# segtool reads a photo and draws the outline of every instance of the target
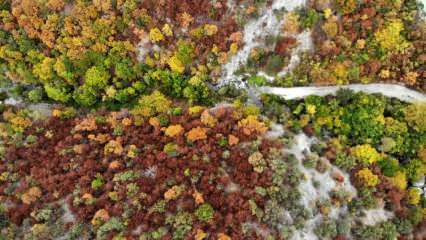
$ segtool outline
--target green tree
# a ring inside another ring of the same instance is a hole
[[[71,97],[71,96],[65,88],[66,87],[55,87],[48,84],[47,84],[43,86],[48,97],[56,101],[62,102],[65,103],[69,101]]]
[[[85,81],[83,86],[95,95],[97,94],[97,92],[105,88],[108,84],[108,80],[110,79],[110,75],[108,71],[103,67],[99,66],[94,66],[87,70],[85,74]]]

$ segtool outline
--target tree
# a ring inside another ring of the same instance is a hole
[[[336,4],[338,9],[344,14],[349,14],[355,10],[357,6],[357,0],[336,0],[335,3]]]
[[[165,135],[171,137],[175,137],[183,133],[184,130],[183,127],[179,124],[175,125],[170,125],[165,131]]]
[[[108,84],[108,80],[110,79],[110,75],[104,67],[98,66],[94,66],[92,67],[86,71],[85,76],[85,80],[83,86],[85,88],[91,92],[96,96],[97,92],[105,88]]]
[[[168,99],[161,93],[159,91],[155,91],[150,95],[142,96],[133,110],[133,114],[140,115],[144,117],[149,117],[153,116],[157,114],[165,113],[170,109],[172,102]]]
[[[97,101],[97,97],[94,95],[89,91],[83,87],[80,87],[74,92],[73,97],[76,102],[81,105],[85,107],[89,107],[94,105]]]
[[[404,26],[402,20],[396,19],[391,21],[382,29],[378,30],[375,34],[375,40],[378,44],[386,53],[395,52],[400,52],[409,47],[410,43],[406,41],[406,40],[401,34],[402,31],[404,31]]]
[[[376,150],[375,148],[371,147],[371,145],[367,144],[363,144],[365,145],[358,145],[352,148],[351,151],[352,155],[354,156],[360,161],[364,164],[372,164],[380,160],[382,157]]]
[[[179,59],[177,55],[173,55],[167,62],[171,70],[177,73],[183,73],[185,70],[185,66]]]
[[[356,176],[359,181],[366,187],[375,187],[380,181],[377,175],[373,174],[371,170],[367,168],[364,168],[362,169],[356,173]]]
[[[404,113],[405,115],[405,119],[409,125],[411,127],[417,131],[420,132],[425,132],[426,130],[426,103],[415,103],[410,105],[409,105],[405,108]]]
[[[212,219],[213,219],[214,215],[214,211],[213,207],[209,204],[208,203],[204,203],[196,209],[195,214],[200,221],[204,221],[206,222]]]
[[[71,97],[71,96],[65,88],[66,87],[54,87],[48,84],[47,84],[43,86],[48,97],[56,101],[62,102],[65,103],[69,101]]]
[[[164,40],[165,37],[164,36],[161,31],[157,28],[152,28],[154,29],[151,29],[149,34],[150,40],[154,43],[160,42],[160,41]]]
[[[53,58],[45,57],[42,61],[34,66],[33,70],[33,74],[38,77],[41,81],[47,83],[54,79],[55,75],[53,68],[55,61]]]
[[[188,141],[194,142],[198,140],[202,140],[207,139],[207,128],[197,127],[192,129],[187,133],[187,137]]]
[[[129,80],[133,77],[135,73],[133,71],[132,64],[130,60],[129,59],[125,59],[115,65],[115,77],[119,79],[128,80]]]

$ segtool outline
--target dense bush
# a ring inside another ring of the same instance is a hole
[[[424,239],[426,199],[421,183],[426,173],[426,105],[422,103],[411,104],[382,96],[341,90],[334,96],[309,96],[302,100],[285,100],[273,95],[254,96],[250,90],[229,84],[214,88],[222,73],[221,67],[243,46],[246,37],[239,31],[246,21],[263,14],[274,2],[261,0],[233,1],[222,0],[178,1],[134,0],[65,0],[0,0],[0,86],[10,88],[0,94],[0,239],[138,239],[142,240],[163,239],[216,239],[221,240],[306,238],[306,231],[322,239]],[[256,37],[256,46],[248,52],[247,63],[236,72],[251,88],[273,84],[283,86],[386,82],[399,82],[425,91],[424,76],[425,21],[419,18],[418,3],[414,0],[395,1],[311,0],[306,6],[295,11],[275,10],[273,16],[283,23],[263,37]],[[31,105],[28,109],[6,106],[8,96],[22,96],[34,103],[46,101],[57,102],[50,117],[45,105]],[[309,43],[300,41],[308,27],[315,47],[310,51],[294,56]],[[234,104],[207,108],[218,100]],[[96,108],[88,112],[82,108]]]
[[[231,43],[220,39],[237,31],[236,24],[226,13],[226,4],[218,5],[219,11],[213,14],[208,12],[210,2],[206,1],[200,3],[206,9],[190,9],[187,1],[160,3],[156,1],[85,1],[79,0],[68,4],[61,0],[43,1],[20,0],[15,2],[5,1],[0,17],[0,54],[2,77],[2,82],[11,81],[16,84],[28,86],[28,97],[33,101],[39,101],[46,97],[57,102],[77,104],[84,107],[93,107],[102,102],[112,106],[119,104],[130,103],[142,95],[149,93],[154,89],[160,89],[166,94],[174,97],[185,98],[192,102],[203,102],[210,99],[210,91],[206,84],[211,78],[208,73],[217,66],[211,64],[206,68],[206,59],[214,47],[217,54],[225,54],[230,48]],[[198,16],[203,16],[206,20],[210,19],[223,20],[222,28],[212,24],[202,24],[205,34],[201,39],[195,38],[186,30],[200,27],[193,19]],[[205,69],[201,74],[190,71],[192,67]],[[173,24],[164,24],[165,18],[173,18]],[[171,10],[166,12],[157,10],[165,7]],[[172,11],[183,11],[176,14]],[[193,44],[197,40],[201,44]],[[197,51],[197,59],[194,58]],[[190,81],[194,77],[198,79]]]
[[[310,136],[314,135],[322,139],[319,145],[311,148],[320,155],[330,159],[333,164],[350,173],[352,182],[358,189],[358,200],[350,203],[350,209],[377,207],[380,198],[398,209],[403,208],[408,211],[413,204],[419,204],[417,192],[412,189],[413,185],[425,176],[426,163],[423,157],[426,144],[425,131],[421,131],[422,115],[423,111],[418,103],[409,104],[393,99],[387,99],[380,95],[371,95],[344,90],[339,92],[334,96],[310,96],[302,100],[284,100],[274,96],[266,95],[262,97],[265,115],[273,113],[276,120],[284,119],[283,123],[285,127],[294,131],[303,131]],[[286,105],[289,109],[281,107],[280,111],[277,111],[277,106]],[[306,167],[309,160],[309,155],[304,162]],[[320,147],[322,143],[327,145]]]
[[[423,51],[425,44],[426,33],[424,29],[425,21],[419,17],[422,13],[422,8],[418,1],[413,0],[397,1],[372,1],[340,0],[324,1],[312,0],[308,6],[296,11],[299,23],[302,29],[311,28],[315,47],[313,52],[302,55],[302,64],[284,77],[276,77],[273,84],[283,86],[315,84],[316,85],[329,85],[355,83],[390,82],[398,81],[412,87],[425,91],[426,87],[424,79],[424,56]]]

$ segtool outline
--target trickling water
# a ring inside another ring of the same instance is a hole
[[[253,48],[260,46],[264,43],[264,38],[269,35],[278,35],[281,27],[284,20],[276,16],[274,12],[285,8],[287,11],[291,11],[298,7],[303,6],[306,1],[304,0],[275,0],[270,8],[265,10],[259,18],[248,23],[244,29],[244,45],[242,49],[238,51],[238,53],[232,57],[230,61],[223,66],[223,73],[219,84],[225,84],[230,82],[234,82],[237,84],[241,81],[241,77],[235,74],[241,64],[244,64],[248,58],[250,53]]]
[[[277,74],[279,76],[283,76],[285,75],[294,69],[300,62],[301,61],[300,56],[301,53],[308,51],[313,49],[313,44],[312,40],[311,33],[310,31],[303,31],[303,32],[295,36],[298,43],[298,45],[293,51],[292,49],[292,53],[289,64],[282,71]]]
[[[365,215],[365,216],[361,218],[363,224],[372,226],[378,223],[386,221],[394,217],[394,215],[393,213],[386,210],[385,211],[383,207],[376,209],[372,209],[363,211]]]
[[[303,166],[303,162],[305,155],[310,153],[310,146],[317,140],[314,138],[309,138],[306,134],[300,133],[294,137],[294,143],[290,149],[285,149],[285,151],[294,155],[298,161],[298,167],[305,176],[305,180],[300,183],[299,190],[302,194],[301,203],[306,209],[314,209],[318,200],[330,200],[329,193],[332,190],[342,190],[348,193],[354,198],[357,194],[357,190],[350,184],[349,175],[342,172],[336,167],[331,165],[326,159],[321,159],[330,167],[323,174],[314,169],[309,169]],[[303,239],[314,240],[318,238],[314,232],[316,225],[321,219],[322,215],[319,212],[306,222],[304,228],[298,231],[296,231],[292,238],[294,240],[299,240]],[[345,213],[347,211],[346,207],[332,207],[330,211],[329,217],[334,219],[338,218],[341,213]],[[332,176],[337,173],[344,179],[340,182],[337,182]],[[314,186],[313,181],[317,182],[318,186]]]
[[[284,8],[288,11],[291,11],[306,4],[306,0],[275,0],[270,8],[264,11],[262,15],[257,19],[250,22],[244,27],[244,44],[243,48],[239,50],[237,54],[232,57],[230,61],[223,66],[223,73],[218,85],[233,83],[238,87],[246,87],[241,80],[242,77],[236,74],[239,67],[246,62],[253,48],[264,45],[265,36],[272,35],[278,35],[285,19],[279,19],[273,12]],[[311,95],[320,95],[322,96],[335,93],[338,89],[343,88],[351,89],[355,91],[362,91],[368,93],[380,93],[386,96],[398,98],[403,101],[412,102],[419,101],[426,102],[426,95],[422,93],[394,84],[353,84],[345,86],[314,87],[278,88],[260,88],[259,91],[265,93],[269,93],[283,96],[287,99],[302,98]],[[294,69],[300,62],[300,53],[313,49],[313,45],[310,31],[305,31],[293,37],[297,38],[298,46],[292,52],[289,65],[285,67],[282,71],[278,73],[278,76],[283,76]],[[264,76],[267,80],[272,81],[273,77],[259,71],[258,75]]]

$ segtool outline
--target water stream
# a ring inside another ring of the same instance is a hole
[[[274,36],[279,35],[282,25],[285,20],[275,14],[276,11],[284,9],[287,11],[291,11],[302,6],[307,2],[304,0],[275,0],[270,8],[264,10],[263,14],[258,18],[247,23],[243,32],[244,40],[244,46],[231,59],[231,60],[222,67],[223,74],[220,80],[221,85],[233,82],[240,85],[242,76],[235,75],[241,65],[246,63],[251,51],[256,47],[263,46],[265,43],[265,36],[272,35]],[[307,44],[299,44],[305,48]],[[308,33],[302,33],[304,37]],[[296,50],[294,54],[299,54]]]

